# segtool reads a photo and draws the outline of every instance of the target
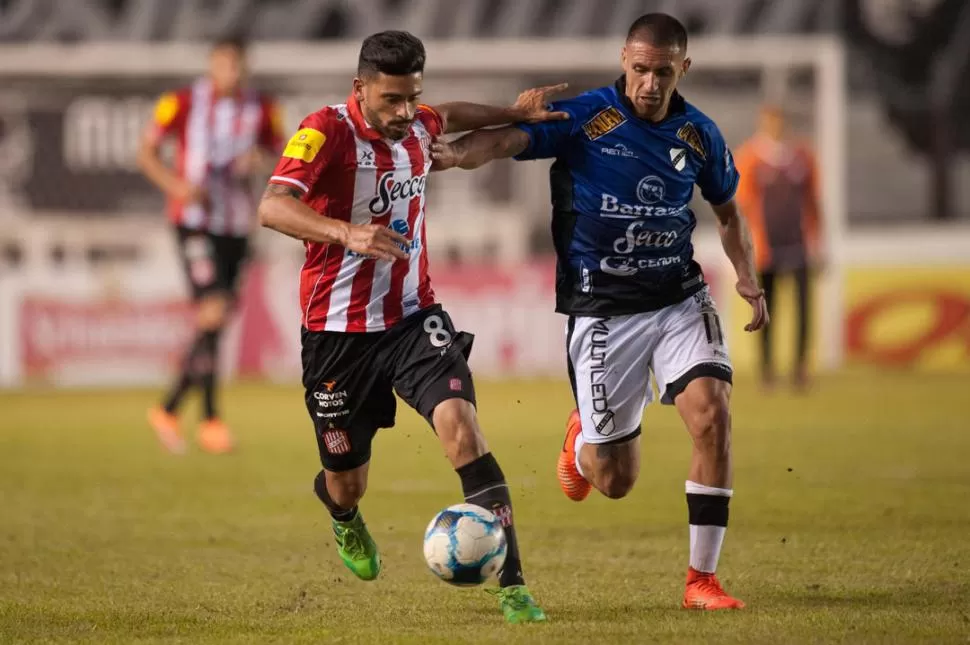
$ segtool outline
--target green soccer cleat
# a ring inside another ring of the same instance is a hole
[[[377,578],[381,568],[381,561],[376,544],[368,531],[359,511],[354,519],[346,522],[332,521],[332,525],[338,552],[345,565],[361,580],[369,581]]]
[[[528,589],[525,585],[514,585],[496,589],[488,589],[487,592],[497,597],[507,622],[513,624],[539,622],[543,622],[547,620],[545,613],[536,603]]]

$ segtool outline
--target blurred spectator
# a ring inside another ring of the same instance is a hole
[[[814,152],[810,145],[789,133],[784,112],[779,106],[769,105],[762,108],[758,132],[737,151],[737,166],[741,174],[738,201],[752,231],[757,263],[772,319],[778,278],[794,276],[797,294],[797,319],[796,352],[793,380],[797,388],[807,385],[807,348],[811,316],[810,283],[812,270],[819,266],[819,243],[820,213],[817,167]],[[776,378],[772,354],[772,324],[762,331],[762,376],[765,387],[773,387]]]

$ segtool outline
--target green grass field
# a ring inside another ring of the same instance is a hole
[[[687,527],[683,487],[689,444],[673,410],[656,406],[646,412],[643,473],[632,496],[616,502],[597,496],[577,505],[559,493],[553,470],[570,401],[565,383],[479,383],[481,415],[491,444],[511,483],[526,575],[551,620],[546,625],[506,626],[492,598],[479,589],[455,589],[434,579],[420,555],[422,530],[437,509],[460,500],[459,484],[430,433],[410,410],[400,413],[398,427],[377,436],[369,491],[362,507],[387,564],[379,582],[366,583],[350,578],[333,551],[328,518],[310,490],[319,461],[299,388],[240,384],[226,392],[224,408],[242,443],[238,455],[218,458],[197,453],[175,458],[162,453],[142,419],[154,391],[0,394],[0,642],[563,643],[937,643],[970,642],[970,379],[864,373],[828,377],[811,396],[762,396],[751,381],[738,382],[735,397],[736,494],[720,573],[726,588],[749,603],[743,612],[704,614],[678,609],[686,566]]]

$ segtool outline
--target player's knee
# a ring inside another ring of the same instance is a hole
[[[701,450],[722,453],[728,452],[730,445],[730,436],[731,420],[728,400],[726,395],[717,394],[710,397],[706,397],[698,402],[692,415],[691,432],[695,445]]]
[[[197,315],[197,323],[199,328],[206,331],[214,331],[223,327],[226,321],[229,309],[229,303],[228,298],[223,294],[217,293],[206,296],[199,304]]]
[[[454,467],[460,467],[484,455],[488,450],[478,425],[474,406],[469,402],[462,399],[451,399],[438,404],[433,413],[433,424],[448,457]]]

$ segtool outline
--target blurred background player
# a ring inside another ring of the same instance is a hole
[[[177,415],[182,400],[194,385],[202,392],[203,418],[197,436],[200,447],[211,453],[226,453],[235,446],[232,434],[218,413],[216,397],[220,337],[233,306],[255,219],[255,203],[252,179],[262,170],[268,171],[282,146],[283,135],[278,108],[272,98],[246,87],[246,47],[240,39],[217,41],[210,53],[208,74],[188,87],[162,96],[157,103],[152,122],[145,130],[137,160],[145,176],[167,195],[169,202],[168,216],[173,224],[196,310],[197,335],[181,361],[180,373],[159,406],[149,411],[149,421],[164,446],[173,453],[183,453],[185,446]],[[175,164],[172,168],[160,158],[161,144],[170,137],[175,141]]]
[[[452,144],[440,143],[433,147],[437,168],[473,168],[503,156],[523,160],[556,158],[550,173],[553,213],[553,234],[557,255],[556,310],[567,315],[567,352],[569,376],[578,408],[571,413],[557,471],[561,487],[570,500],[585,500],[592,487],[613,500],[627,496],[639,474],[641,418],[652,397],[651,371],[664,404],[675,404],[694,443],[686,488],[689,517],[690,554],[683,608],[715,610],[745,606],[725,592],[715,574],[726,529],[732,484],[730,397],[733,372],[718,313],[690,242],[697,221],[689,205],[696,183],[717,216],[722,246],[737,272],[737,291],[752,307],[752,320],[744,329],[755,332],[769,322],[763,292],[758,285],[750,236],[734,200],[738,177],[730,152],[716,124],[677,92],[677,84],[690,68],[685,27],[670,15],[657,13],[642,15],[630,27],[622,54],[623,74],[613,84],[552,105],[569,114],[571,119],[471,133]]]
[[[488,448],[477,420],[475,391],[467,361],[473,336],[456,330],[447,312],[436,302],[429,275],[424,213],[431,142],[441,134],[520,121],[567,118],[547,110],[546,94],[562,86],[525,92],[511,109],[464,103],[446,103],[433,108],[420,104],[426,55],[422,42],[408,32],[385,31],[366,38],[361,46],[357,76],[347,103],[325,107],[305,118],[287,145],[259,207],[262,225],[306,242],[306,260],[300,277],[303,373],[306,407],[315,427],[322,467],[314,482],[315,493],[330,512],[338,553],[345,564],[360,580],[376,580],[382,567],[379,552],[357,507],[367,486],[372,440],[378,429],[395,425],[395,393],[431,424],[460,480],[466,501],[488,509],[501,519],[509,544],[496,593],[506,619],[512,623],[545,621],[545,615],[532,598],[523,577],[509,489],[500,466]]]
[[[752,232],[757,264],[770,313],[773,309],[777,280],[789,276],[794,279],[797,297],[797,326],[793,383],[798,388],[806,387],[808,380],[807,356],[811,318],[811,274],[819,262],[820,212],[817,167],[814,153],[809,143],[789,134],[783,109],[775,105],[766,105],[761,112],[758,132],[739,149],[736,157],[740,178],[737,200]],[[761,333],[761,364],[763,385],[767,388],[773,387],[776,377],[772,353],[772,327],[768,326]]]

